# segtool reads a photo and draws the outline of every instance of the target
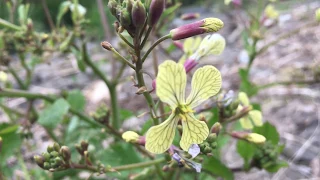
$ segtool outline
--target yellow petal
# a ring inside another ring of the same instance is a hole
[[[163,153],[167,150],[168,150],[174,138],[175,134],[176,127],[179,120],[179,116],[175,117],[175,114],[171,114],[169,118],[159,125],[151,127],[148,131],[146,135],[146,142],[145,146],[148,151],[158,154]]]
[[[193,144],[199,144],[203,142],[208,136],[209,134],[209,130],[205,122],[197,120],[192,113],[189,113],[186,115],[187,119],[182,121],[182,126],[183,130],[182,137],[180,141],[180,145],[181,147],[184,151],[188,151],[190,146]]]
[[[188,98],[187,99],[187,105],[190,105],[191,109],[197,106],[209,98],[217,94],[219,91],[221,87],[222,82],[221,75],[218,69],[217,69],[213,66],[208,65],[198,69],[193,76],[192,81],[192,90]]]
[[[250,105],[250,102],[248,97],[246,93],[242,92],[239,92],[238,97],[238,98],[240,101],[242,105],[246,106]]]
[[[247,135],[246,139],[251,142],[258,144],[264,143],[266,140],[267,139],[263,136],[259,134],[255,133],[251,133]]]
[[[263,124],[262,119],[262,115],[260,111],[256,110],[251,110],[248,114],[250,119],[254,124],[256,126],[262,126]]]
[[[160,100],[170,105],[171,108],[174,109],[176,108],[178,104],[182,104],[185,103],[185,96],[186,78],[186,74],[184,66],[182,64],[178,64],[173,61],[169,60],[167,60],[159,66],[159,72],[156,81],[157,82],[156,89],[157,96],[161,99]]]
[[[273,19],[277,19],[279,16],[279,12],[273,7],[275,6],[269,5],[265,8],[265,13],[268,18]]]
[[[137,141],[139,138],[139,136],[136,132],[132,131],[127,131],[122,134],[122,138],[127,142],[133,142],[133,143]]]
[[[191,53],[192,53],[194,47],[193,44],[195,40],[195,38],[191,37],[192,38],[188,38],[184,41],[183,46],[183,48],[184,52],[188,54]]]
[[[223,51],[225,47],[226,43],[224,37],[217,33],[214,34],[208,35],[202,40],[200,47],[199,47],[194,56],[198,59],[199,59],[204,56],[212,54],[216,55],[220,55]]]
[[[241,118],[239,121],[241,125],[244,129],[252,129],[253,127],[252,123],[248,117],[249,116],[244,116],[246,117]]]

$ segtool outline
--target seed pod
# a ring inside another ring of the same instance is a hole
[[[139,29],[144,25],[146,17],[146,12],[145,8],[143,4],[140,0],[137,0],[134,4],[132,10],[131,16],[132,18],[132,22],[135,27]]]
[[[165,5],[165,0],[151,0],[150,7],[149,6],[149,11],[148,24],[149,26],[153,26],[157,23],[163,12]]]

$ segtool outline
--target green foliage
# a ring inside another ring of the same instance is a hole
[[[257,147],[255,145],[245,141],[239,140],[237,143],[237,151],[239,154],[244,160],[244,169],[248,170],[250,167],[250,162],[254,155],[257,150]]]
[[[65,100],[61,98],[61,99],[56,100],[53,104],[43,110],[40,114],[38,119],[38,123],[48,128],[55,128],[61,121],[68,111],[70,106],[68,102]]]
[[[74,90],[69,92],[66,100],[67,100],[71,108],[72,108],[76,109],[80,111],[83,111],[85,107],[86,101],[84,96],[80,90]]]
[[[215,157],[210,157],[205,160],[203,164],[203,169],[221,177],[225,179],[226,180],[230,180],[234,179],[234,177],[232,171],[225,166],[220,160]]]
[[[259,127],[255,127],[253,130],[253,132],[263,135],[267,140],[268,141],[272,142],[272,144],[276,145],[278,144],[280,139],[279,134],[277,131],[277,130],[271,123],[267,122],[262,125],[264,126]]]

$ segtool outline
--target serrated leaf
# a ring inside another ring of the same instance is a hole
[[[263,135],[267,140],[268,142],[269,140],[272,144],[277,145],[279,142],[280,138],[279,133],[278,133],[276,128],[274,127],[276,126],[274,126],[268,122],[267,122],[263,124],[263,126],[258,127],[254,127],[253,132],[256,133]]]
[[[85,107],[86,101],[85,97],[84,96],[80,90],[73,90],[68,93],[67,100],[70,105],[73,109],[76,109],[80,111],[83,111]]]
[[[44,109],[40,114],[38,119],[38,123],[48,128],[54,128],[60,123],[63,118],[63,117],[68,111],[70,106],[67,101],[61,98],[61,99],[56,100],[52,105]]]
[[[234,178],[233,172],[228,168],[219,160],[215,157],[210,157],[204,161],[203,166],[202,168],[215,174],[221,177],[226,180],[233,180]]]

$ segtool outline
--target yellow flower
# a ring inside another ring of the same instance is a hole
[[[275,6],[269,5],[265,8],[265,12],[264,10],[266,16],[271,19],[277,19],[279,16],[279,12],[273,7]]]
[[[0,71],[0,82],[6,82],[8,80],[8,76],[7,73],[3,72],[4,71]]]
[[[316,20],[320,22],[320,9],[319,7],[316,11]]]
[[[260,144],[265,142],[266,140],[266,138],[262,135],[255,133],[250,133],[246,136],[246,140],[248,140],[248,141],[256,144]]]
[[[250,110],[247,115],[243,117],[239,120],[241,125],[244,129],[251,129],[255,126],[262,126],[263,124],[262,120],[262,116],[261,111],[257,110]],[[237,111],[240,112],[243,108],[242,104],[243,105],[251,107],[249,99],[245,92],[239,92],[238,98],[242,105],[238,106],[238,107]]]
[[[140,136],[135,132],[133,131],[127,131],[122,134],[122,138],[127,142],[129,142],[134,143],[138,141]]]
[[[177,125],[181,119],[183,132],[180,142],[180,146],[184,151],[188,151],[189,147],[193,144],[201,144],[208,136],[209,130],[205,122],[197,120],[193,113],[193,108],[194,108],[209,98],[217,94],[221,87],[221,76],[219,71],[213,66],[205,66],[197,70],[194,75],[191,83],[192,89],[190,94],[186,100],[185,97],[185,90],[187,81],[186,76],[186,72],[184,66],[173,61],[167,60],[159,66],[159,72],[156,81],[157,81],[156,92],[160,100],[168,104],[171,108],[172,112],[168,119],[158,125],[151,127],[146,134],[146,144],[145,146],[148,151],[159,154],[165,152],[170,146],[174,138]]]

